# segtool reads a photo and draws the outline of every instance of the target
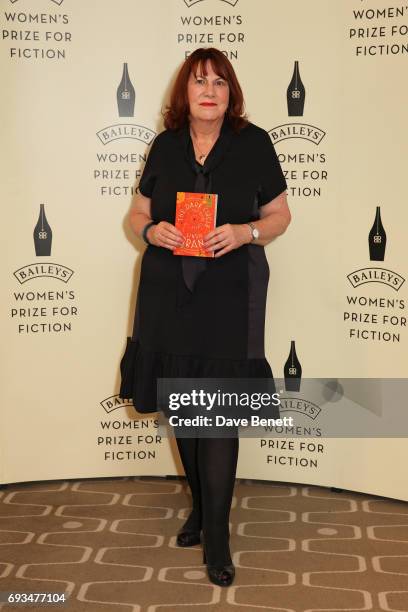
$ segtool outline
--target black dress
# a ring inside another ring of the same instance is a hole
[[[246,244],[218,258],[206,258],[204,271],[200,274],[192,292],[186,285],[181,256],[177,256],[169,249],[148,245],[143,256],[136,308],[133,337],[128,339],[126,351],[121,363],[122,380],[120,394],[123,399],[132,399],[136,410],[143,413],[157,411],[156,386],[158,377],[183,378],[269,378],[273,375],[264,353],[264,325],[269,269],[263,246]],[[208,157],[207,192],[218,193],[217,227],[226,223],[243,224],[259,218],[259,208],[283,192],[287,187],[274,147],[266,131],[250,123],[237,134],[233,130],[225,119],[220,136]],[[151,217],[156,222],[164,220],[174,224],[177,191],[197,191],[197,171],[194,165],[189,125],[178,131],[166,130],[157,136],[152,145],[139,186],[141,193],[151,199]]]

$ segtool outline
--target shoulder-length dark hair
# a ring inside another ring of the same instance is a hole
[[[191,73],[197,75],[197,68],[201,69],[203,75],[207,76],[206,67],[207,61],[209,60],[215,73],[226,81],[229,86],[229,104],[226,113],[233,129],[237,132],[245,126],[248,122],[244,109],[244,102],[242,90],[231,63],[223,53],[215,48],[198,48],[184,62],[177,75],[170,94],[170,101],[164,113],[164,125],[167,129],[174,130],[180,129],[188,122],[189,112],[189,106],[187,92],[187,85]]]

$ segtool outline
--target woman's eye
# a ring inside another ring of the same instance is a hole
[[[221,80],[216,82],[217,85],[222,87],[226,85],[226,81]]]

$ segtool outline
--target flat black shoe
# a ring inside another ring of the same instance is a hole
[[[177,535],[177,545],[181,547],[188,547],[200,544],[201,541],[200,532],[184,530],[185,531],[181,530]]]
[[[207,565],[207,570],[208,576],[211,582],[219,586],[226,587],[230,586],[233,582],[235,577],[235,566],[232,564],[218,567],[215,566]],[[203,558],[203,563],[206,564],[206,556],[204,551]]]

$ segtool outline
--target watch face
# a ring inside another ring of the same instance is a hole
[[[256,228],[254,228],[252,234],[253,232],[253,237],[254,239],[258,239],[259,237],[259,230]]]

